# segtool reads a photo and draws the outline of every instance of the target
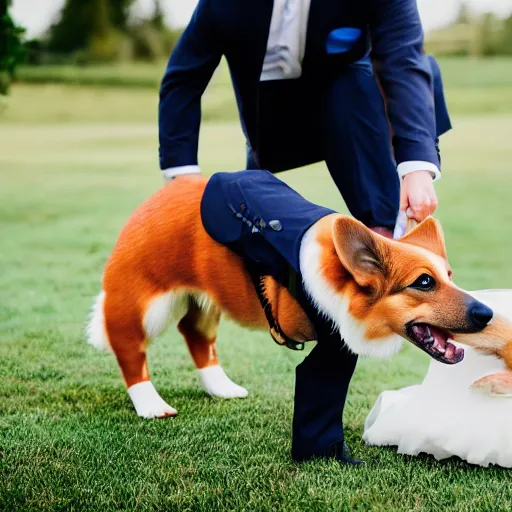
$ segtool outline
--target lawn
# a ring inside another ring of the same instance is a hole
[[[474,468],[458,460],[439,462],[428,456],[404,457],[391,448],[366,447],[361,439],[364,418],[381,391],[419,382],[427,369],[429,358],[410,345],[390,362],[362,360],[354,377],[345,416],[347,434],[354,453],[369,462],[364,468],[339,468],[334,461],[315,461],[298,466],[289,458],[294,369],[304,356],[277,346],[267,334],[250,332],[224,321],[221,326],[219,348],[221,360],[228,374],[251,392],[246,400],[226,401],[210,399],[201,389],[183,340],[172,329],[150,347],[149,356],[154,383],[165,399],[180,412],[173,420],[145,421],[138,418],[132,408],[113,357],[96,351],[84,342],[83,327],[94,295],[99,291],[102,268],[119,231],[132,209],[161,185],[157,164],[157,134],[152,115],[137,104],[137,95],[150,92],[130,90],[108,111],[115,89],[19,85],[14,88],[5,122],[0,125],[0,454],[0,510],[254,510],[499,511],[512,509],[512,478],[507,470]],[[488,114],[473,109],[454,118],[455,130],[442,139],[444,178],[437,186],[441,204],[438,217],[442,219],[457,283],[466,289],[512,287],[511,190],[512,114]],[[201,164],[205,172],[243,168],[244,142],[235,121],[206,123],[201,136]],[[284,174],[283,178],[311,200],[343,210],[340,198],[325,169],[320,165]],[[86,117],[82,123],[77,114],[62,118],[72,105]],[[40,101],[49,90],[53,95],[61,87],[52,102]],[[131,96],[133,110],[125,110]]]
[[[157,123],[158,88],[165,66],[165,61],[154,64],[78,67],[58,67],[46,66],[22,68],[19,72],[19,82],[14,88],[16,93],[7,100],[0,99],[0,122],[17,124],[59,122],[78,123],[146,122]],[[460,115],[512,113],[512,59],[465,59],[444,57],[439,60],[443,73],[444,82],[452,115]],[[207,91],[203,104],[203,120],[218,121],[238,120],[238,116],[227,67],[224,60],[216,73]]]

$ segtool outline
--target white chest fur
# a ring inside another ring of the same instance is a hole
[[[322,258],[322,248],[316,238],[316,226],[312,226],[306,233],[301,242],[300,255],[300,266],[305,288],[312,301],[319,311],[332,320],[339,331],[347,346],[356,354],[380,358],[389,358],[401,350],[404,340],[401,336],[394,334],[384,338],[368,340],[365,336],[367,325],[354,317],[350,313],[350,305],[349,300],[333,290],[323,275],[321,266]]]

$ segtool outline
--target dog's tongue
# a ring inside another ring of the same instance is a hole
[[[452,361],[463,355],[464,351],[462,348],[458,348],[453,344],[449,342],[447,333],[442,330],[435,327],[424,324],[420,324],[413,327],[416,336],[421,339],[423,343],[443,356],[443,358]]]
[[[433,348],[437,350],[438,352],[443,353],[447,352],[448,339],[447,335],[442,331],[431,326],[430,330],[434,339],[433,344]]]
[[[448,335],[443,331],[434,327],[430,327],[431,332],[434,339],[433,348],[443,355],[445,359],[452,361],[459,358],[461,356],[463,356],[464,352],[463,348],[458,348],[452,343],[448,339]]]

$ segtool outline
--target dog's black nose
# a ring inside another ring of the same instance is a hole
[[[494,315],[493,310],[483,304],[479,302],[474,302],[471,306],[469,310],[469,316],[475,327],[482,329],[486,327],[492,319]]]

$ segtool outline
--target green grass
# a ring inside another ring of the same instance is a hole
[[[126,63],[114,65],[68,66],[33,66],[20,68],[17,72],[17,81],[21,83],[82,85],[103,87],[152,88],[158,88],[167,62],[154,63]],[[438,57],[443,73],[445,83],[448,87],[461,86],[479,87],[486,86],[494,87],[503,86],[510,86],[512,79],[512,59],[503,57],[480,59],[482,58]],[[229,76],[226,64],[223,60],[216,77],[216,81],[225,85],[229,85]]]
[[[14,93],[6,98],[0,97],[0,124],[19,124],[78,123],[100,123],[143,122],[156,123],[158,114],[158,88],[131,88],[121,87],[115,88],[96,86],[73,85],[56,83],[40,85],[32,84],[15,84],[12,89]],[[235,120],[238,116],[233,92],[230,86],[220,76],[215,78],[205,94],[202,106],[202,116],[205,121]]]
[[[102,267],[124,222],[134,207],[161,185],[157,162],[157,127],[138,118],[137,93],[131,92],[133,110],[121,114],[112,107],[108,124],[5,124],[0,130],[0,510],[254,510],[499,511],[512,509],[511,475],[505,470],[476,468],[457,460],[437,462],[429,456],[403,457],[391,448],[366,447],[361,440],[364,419],[380,391],[419,382],[427,369],[428,357],[409,346],[390,362],[362,360],[353,381],[345,416],[347,436],[355,453],[369,462],[363,469],[341,469],[332,461],[316,461],[296,466],[289,457],[294,371],[303,356],[276,346],[267,334],[250,332],[223,321],[219,343],[220,358],[231,378],[251,390],[248,399],[236,401],[212,400],[201,390],[184,342],[173,329],[150,346],[149,357],[153,381],[166,400],[180,411],[173,420],[145,421],[138,418],[132,408],[113,357],[98,352],[84,342],[82,330],[93,297],[99,290]],[[510,116],[469,116],[453,119],[456,129],[442,140],[445,176],[438,186],[441,205],[438,216],[444,223],[452,265],[459,285],[467,288],[512,287],[510,226],[512,222],[510,202],[512,147],[510,143],[512,120]],[[201,138],[201,163],[205,172],[243,168],[244,142],[236,123],[205,124]],[[341,200],[325,169],[321,165],[286,173],[284,178],[310,199],[342,210]],[[42,120],[62,107],[32,100],[26,107]],[[96,91],[75,89],[85,104],[75,104],[81,113],[94,109]],[[67,91],[62,91],[61,103],[68,105]],[[13,103],[22,89],[14,88]]]
[[[14,86],[14,94],[6,99],[0,99],[0,123],[25,123],[77,122],[157,122],[158,88],[166,63],[152,64],[135,64],[110,66],[71,67],[47,66],[22,68],[19,72],[19,83]],[[449,109],[453,116],[496,113],[512,113],[512,59],[501,58],[487,59],[440,58]],[[207,121],[238,120],[238,114],[226,64],[223,62],[214,76],[203,101],[203,119]]]
[[[23,66],[16,71],[16,80],[22,83],[45,84],[61,84],[109,87],[144,88],[157,88],[165,69],[167,62],[163,61],[156,63],[130,62],[126,63],[82,66],[68,65]]]

